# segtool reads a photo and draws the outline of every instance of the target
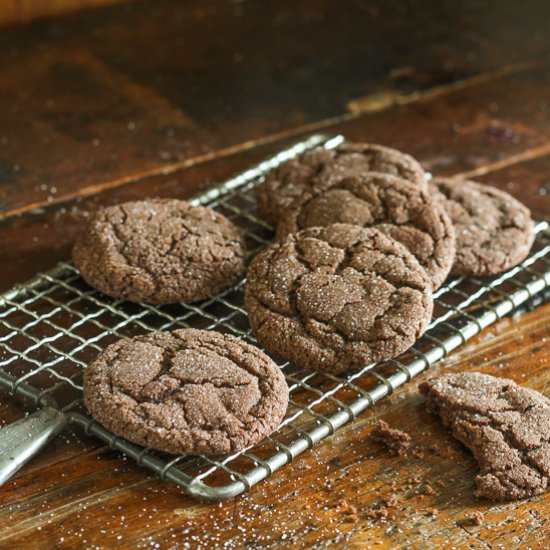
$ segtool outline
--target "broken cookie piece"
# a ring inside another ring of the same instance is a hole
[[[444,425],[451,429],[452,435],[470,448],[479,464],[481,472],[476,478],[476,496],[496,500],[518,499],[540,494],[548,490],[550,477],[550,400],[538,392],[519,386],[511,380],[474,372],[470,373],[449,374],[423,383],[418,388],[427,398],[427,411],[440,415]]]

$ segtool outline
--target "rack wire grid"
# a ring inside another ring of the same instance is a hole
[[[330,435],[375,403],[418,375],[489,325],[545,291],[550,285],[550,232],[547,222],[536,225],[537,238],[529,257],[519,265],[495,278],[460,278],[450,280],[435,293],[434,317],[425,335],[400,357],[365,367],[348,375],[336,376],[327,373],[302,371],[278,360],[290,387],[290,401],[287,414],[279,429],[255,447],[223,457],[192,457],[171,455],[140,447],[111,433],[88,416],[82,404],[82,373],[89,361],[114,340],[158,330],[192,327],[230,332],[254,344],[243,303],[244,281],[208,300],[194,305],[181,304],[158,307],[111,299],[86,285],[72,264],[63,263],[0,295],[0,383],[8,387],[12,394],[30,399],[34,406],[52,406],[66,414],[70,421],[158,474],[182,487],[190,495],[205,500],[223,500],[239,495]],[[330,137],[315,135],[274,156],[251,169],[193,199],[194,203],[215,208],[241,227],[246,237],[250,258],[273,239],[272,229],[256,216],[253,189],[270,169],[315,146],[331,148],[343,142],[343,136]]]

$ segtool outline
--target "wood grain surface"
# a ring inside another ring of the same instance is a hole
[[[68,257],[76,234],[98,205],[151,196],[187,197],[314,131],[343,134],[349,139],[379,142],[410,152],[432,173],[473,177],[506,190],[527,204],[537,219],[550,219],[550,50],[548,2],[454,2],[292,1],[254,2],[190,1],[186,3],[163,1],[119,5],[2,30],[0,44],[0,292]],[[242,497],[220,505],[198,503],[92,438],[68,430],[0,490],[0,548],[7,548],[307,548],[548,548],[550,544],[550,509],[547,496],[510,503],[490,503],[472,497],[476,465],[470,453],[448,435],[436,418],[426,413],[417,388],[418,378]],[[431,374],[473,370],[509,377],[550,397],[550,303],[498,322],[431,370]],[[378,417],[412,434],[416,454],[396,458],[368,436]],[[25,408],[0,389],[0,424],[22,417]],[[477,510],[485,514],[481,526],[470,519]],[[388,517],[376,519],[389,500]]]
[[[128,0],[2,0],[0,14],[0,26],[5,26],[15,24],[27,23],[41,18],[52,17],[80,10],[87,9]]]

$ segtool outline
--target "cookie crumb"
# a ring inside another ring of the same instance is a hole
[[[399,499],[398,495],[394,494],[391,494],[391,495],[383,500],[384,503],[386,507],[395,507],[398,503],[400,499]]]
[[[414,446],[411,450],[411,455],[416,458],[421,460],[422,459],[425,457],[425,453],[423,449],[422,448],[418,446]]]
[[[389,424],[383,420],[379,420],[375,425],[375,426],[371,433],[371,438],[384,444],[392,454],[399,456],[405,455],[410,446],[412,439],[409,434],[401,430],[390,428]]]
[[[365,514],[365,518],[370,520],[377,521],[383,521],[381,522],[390,521],[394,521],[396,518],[395,514],[391,512],[385,507],[381,506],[380,508],[376,508],[368,510]]]
[[[341,506],[341,510],[346,513],[355,514],[357,514],[357,508],[346,500],[343,500]]]
[[[436,444],[432,444],[428,446],[428,451],[432,454],[439,456],[441,456],[441,452],[439,446]]]
[[[483,525],[485,518],[484,514],[480,511],[476,511],[467,517],[457,522],[457,525],[465,527],[466,526],[479,526]]]
[[[426,484],[423,490],[423,493],[426,495],[432,495],[436,494],[436,492],[434,488],[431,485],[427,484]]]
[[[340,511],[345,515],[347,520],[353,523],[357,523],[359,521],[359,517],[357,513],[358,512],[357,508],[346,500],[343,500],[340,507]]]
[[[475,511],[469,518],[472,524],[478,526],[484,525],[483,524],[485,519],[484,514],[480,511]]]

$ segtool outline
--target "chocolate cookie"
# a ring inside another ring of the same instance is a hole
[[[536,391],[518,386],[514,381],[475,372],[446,375],[423,383],[418,387],[427,398],[428,410],[441,416],[443,423],[451,429],[451,434],[471,449],[481,468],[481,473],[476,478],[476,496],[497,500],[524,498],[545,492],[549,488],[550,476],[550,400]]]
[[[533,223],[528,209],[522,204],[507,193],[486,185],[470,181],[437,178],[431,181],[429,185],[430,191],[435,199],[443,205],[455,228],[456,240],[456,255],[451,275],[484,275],[497,274],[510,268],[525,259],[534,241]]]
[[[269,173],[264,182],[255,189],[260,215],[268,222],[275,225],[286,208],[301,194],[314,186],[324,185],[335,178],[340,179],[346,176],[374,171],[401,177],[426,190],[426,183],[423,170],[419,163],[410,156],[391,148],[365,143],[345,144],[333,150],[317,149],[305,153],[295,159],[288,161]]]
[[[237,228],[224,216],[208,208],[194,206],[185,201],[172,199],[156,199],[141,201],[129,202],[101,209],[94,215],[76,242],[73,251],[73,260],[86,282],[109,296],[140,302],[163,304],[179,302],[190,303],[208,298],[238,281],[244,270],[244,244]]]
[[[84,402],[93,417],[114,433],[138,444],[173,453],[218,455],[237,451],[257,443],[274,430],[280,423],[286,411],[288,400],[288,388],[282,372],[270,358],[258,349],[232,336],[210,331],[185,329],[171,332],[160,332],[130,339],[122,339],[107,347],[87,368],[84,378]]]
[[[455,252],[455,236],[451,221],[441,206],[425,192],[417,186],[397,177],[374,172],[350,176],[323,187],[312,188],[297,198],[283,214],[277,229],[277,236],[280,240],[290,233],[313,226],[327,226],[333,223],[346,223],[367,227],[374,227],[400,242],[415,256],[431,278],[434,290],[440,287],[446,278],[453,264]]]
[[[287,239],[264,250],[254,258],[248,271],[245,299],[250,324],[259,343],[271,352],[302,368],[337,373],[351,370],[376,361],[396,356],[409,347],[424,331],[430,319],[433,307],[430,280],[418,262],[402,245],[375,229],[343,224],[335,224],[325,228],[311,228],[289,235]]]

